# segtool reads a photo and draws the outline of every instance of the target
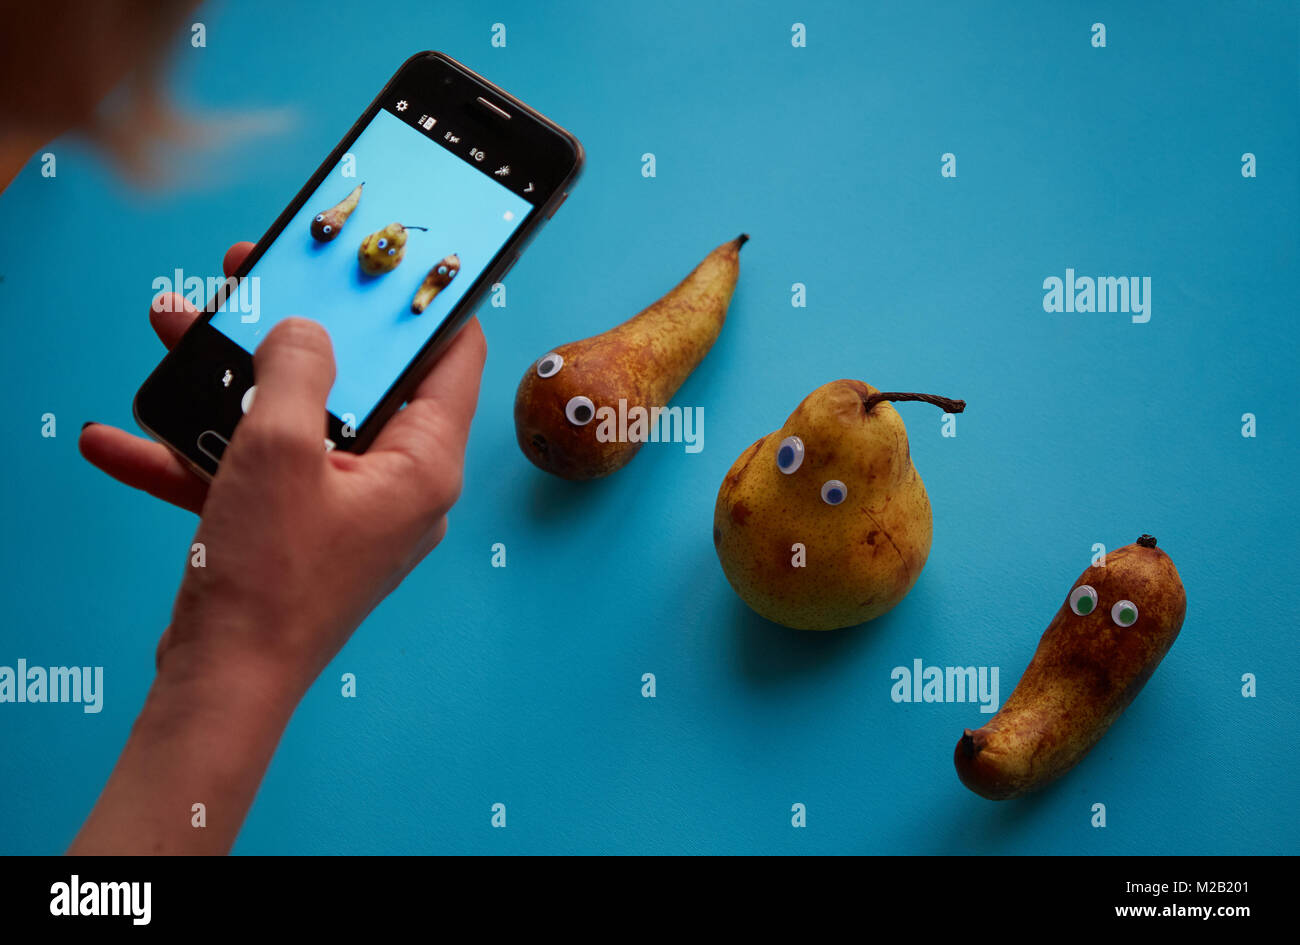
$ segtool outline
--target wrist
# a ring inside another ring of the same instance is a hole
[[[315,666],[314,641],[320,638],[319,619],[297,607],[270,607],[267,601],[239,600],[209,592],[189,593],[183,583],[168,629],[158,649],[158,674],[183,686],[211,686],[251,697],[279,695],[296,702],[307,692],[319,670]]]
[[[184,641],[165,646],[159,672],[111,777],[70,852],[83,853],[219,853],[229,851],[300,695],[255,663],[239,673],[234,664],[202,659],[194,642]],[[204,822],[193,822],[197,804],[203,805]],[[173,624],[168,637],[181,628]]]
[[[193,635],[173,624],[158,659],[158,671],[140,718],[144,724],[163,727],[175,725],[218,727],[246,737],[259,732],[273,732],[277,740],[312,681],[299,679],[280,664],[259,654],[244,654],[234,644],[210,647],[201,641],[220,635],[225,628]]]

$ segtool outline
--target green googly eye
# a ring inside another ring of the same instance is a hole
[[[1069,599],[1070,609],[1077,615],[1083,616],[1089,614],[1096,608],[1098,596],[1094,588],[1089,585],[1080,585],[1071,592]]]
[[[1139,612],[1135,604],[1127,600],[1120,600],[1111,608],[1111,616],[1115,624],[1123,628],[1130,627],[1137,621]]]

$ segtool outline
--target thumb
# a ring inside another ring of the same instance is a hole
[[[240,425],[275,443],[291,444],[309,448],[312,453],[321,453],[326,432],[326,400],[335,377],[335,365],[329,336],[318,323],[293,316],[277,323],[256,350],[254,357],[254,377],[256,390],[247,415]]]

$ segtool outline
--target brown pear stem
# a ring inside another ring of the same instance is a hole
[[[879,403],[883,401],[897,402],[906,401],[916,401],[929,403],[940,407],[949,413],[959,413],[964,411],[966,405],[964,400],[956,400],[931,394],[896,392],[883,392],[877,391],[865,397],[863,401],[865,409],[868,413]]]

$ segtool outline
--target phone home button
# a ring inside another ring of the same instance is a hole
[[[196,443],[199,450],[215,462],[220,462],[225,449],[228,444],[228,440],[212,430],[205,430],[198,437]]]

